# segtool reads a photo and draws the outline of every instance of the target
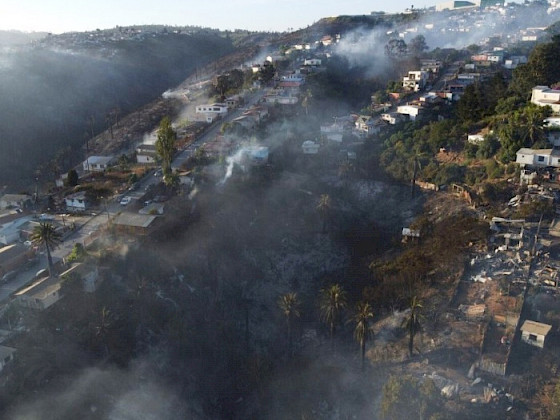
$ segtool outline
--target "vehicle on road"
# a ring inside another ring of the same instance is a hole
[[[2,279],[1,280],[2,283],[6,283],[11,280],[17,275],[17,271],[10,271],[3,275]]]
[[[130,196],[126,196],[120,199],[120,205],[124,206],[128,205],[131,201],[132,200]]]

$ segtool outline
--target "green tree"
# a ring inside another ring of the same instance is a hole
[[[320,295],[320,302],[321,318],[329,327],[331,343],[332,344],[336,326],[340,321],[341,312],[347,307],[347,295],[343,288],[338,284],[333,284],[328,287],[321,290]]]
[[[300,316],[299,308],[300,304],[299,300],[296,292],[290,292],[280,297],[278,304],[283,313],[286,318],[289,350],[289,353],[292,354],[293,344],[293,332],[292,332],[294,320]]]
[[[413,353],[414,338],[417,333],[421,330],[421,325],[420,320],[422,316],[420,312],[422,308],[422,304],[415,295],[411,300],[409,308],[411,312],[403,320],[402,327],[404,327],[408,333],[409,337],[408,345],[409,351],[409,356],[412,357]]]
[[[69,262],[81,261],[87,256],[87,252],[82,244],[77,242],[74,245],[71,252],[68,256],[66,260]]]
[[[373,318],[373,312],[371,306],[368,302],[359,302],[356,307],[356,311],[353,318],[355,324],[354,333],[354,337],[360,346],[361,356],[361,365],[363,370],[365,364],[365,356],[366,342],[373,334],[372,330],[369,324],[371,318]]]
[[[399,38],[392,38],[385,46],[385,54],[392,58],[396,58],[404,56],[407,52],[408,49],[405,41]]]
[[[175,150],[176,134],[172,127],[169,117],[164,117],[160,123],[157,135],[157,139],[155,144],[156,152],[162,164],[162,170],[164,174],[171,172],[171,164]]]
[[[50,223],[41,222],[39,225],[34,228],[31,235],[31,239],[32,243],[38,246],[45,246],[47,255],[49,275],[51,276],[55,276],[54,266],[52,258],[51,252],[61,241],[61,237],[60,233],[55,230],[54,226]]]
[[[412,54],[417,55],[421,54],[425,51],[429,49],[429,48],[426,43],[425,37],[424,36],[420,34],[411,39],[408,45],[408,48]]]
[[[79,177],[77,171],[74,169],[70,169],[67,174],[67,176],[65,184],[70,187],[73,187],[77,185],[79,181]]]
[[[551,42],[537,45],[532,51],[530,55],[527,63],[519,66],[514,70],[511,88],[515,92],[526,98],[529,96],[532,88],[537,85],[545,85],[549,86],[560,81],[560,68],[557,64],[557,59],[560,55],[560,35],[554,35]]]

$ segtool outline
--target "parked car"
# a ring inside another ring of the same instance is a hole
[[[131,201],[132,200],[130,196],[124,196],[120,201],[120,205],[124,206],[128,205]]]

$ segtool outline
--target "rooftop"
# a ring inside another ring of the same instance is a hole
[[[541,323],[534,321],[530,320],[526,320],[523,324],[521,328],[521,331],[525,331],[533,334],[546,336],[550,330],[551,330],[552,326],[547,324]]]
[[[147,228],[150,226],[157,217],[153,215],[147,215],[125,212],[123,212],[114,219],[113,224],[117,225],[134,227]]]

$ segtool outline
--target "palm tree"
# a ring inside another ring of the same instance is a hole
[[[356,325],[355,327],[354,334],[355,339],[359,342],[361,350],[362,365],[362,369],[364,368],[365,358],[365,350],[366,342],[372,334],[371,328],[369,324],[369,319],[373,318],[373,314],[371,306],[368,302],[359,302],[356,308],[356,312],[353,319]]]
[[[52,259],[51,250],[55,248],[61,241],[61,237],[60,233],[56,231],[54,227],[51,223],[42,222],[34,228],[30,238],[33,244],[38,246],[45,245],[48,261],[49,276],[54,276],[54,267]]]
[[[339,284],[333,284],[327,288],[321,290],[320,301],[321,317],[323,321],[329,325],[331,342],[332,344],[336,325],[339,321],[340,312],[347,306],[347,297],[345,292]]]
[[[330,212],[331,206],[331,200],[329,195],[327,194],[322,194],[320,198],[319,202],[316,208],[319,212],[320,213],[323,220],[323,227],[322,232],[324,233],[326,232],[328,216]]]
[[[291,292],[281,296],[278,302],[279,307],[283,312],[286,318],[287,323],[288,335],[289,351],[291,355],[292,349],[292,323],[294,319],[300,317],[299,308],[300,303],[295,292]]]
[[[402,326],[408,331],[409,337],[409,341],[408,345],[409,349],[409,356],[412,357],[413,351],[413,345],[414,337],[421,329],[421,325],[420,320],[424,317],[419,313],[422,308],[422,302],[415,296],[411,299],[410,308],[410,312],[407,317],[403,319]]]

